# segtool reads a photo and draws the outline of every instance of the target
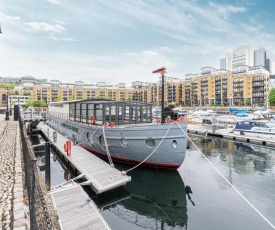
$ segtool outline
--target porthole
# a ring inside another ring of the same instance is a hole
[[[88,131],[87,134],[87,139],[89,144],[92,145],[93,145],[94,141],[93,142],[93,137]]]
[[[176,149],[177,147],[177,142],[178,141],[174,140],[172,142],[172,147]]]
[[[128,144],[128,140],[124,138],[121,138],[121,142],[123,146],[127,146]]]
[[[155,145],[155,141],[154,140],[150,138],[151,139],[147,139],[146,141],[146,145],[149,147],[154,147]]]
[[[106,146],[105,142],[104,137],[102,134],[99,138],[100,145],[103,150],[106,151]]]

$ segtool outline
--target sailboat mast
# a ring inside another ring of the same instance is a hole
[[[162,97],[161,102],[161,122],[162,124],[165,123],[164,108],[164,75],[166,71],[166,68],[164,67],[162,67],[158,69],[153,71],[152,73],[160,73],[162,77],[162,95],[161,99]]]

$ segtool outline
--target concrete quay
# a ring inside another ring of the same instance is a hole
[[[12,116],[9,121],[5,121],[5,115],[0,113],[0,230],[22,230],[29,229],[29,222],[26,210],[28,210],[27,201],[24,190],[23,181],[24,180],[23,175],[20,134],[19,125],[18,121],[14,121]]]

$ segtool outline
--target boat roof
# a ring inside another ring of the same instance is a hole
[[[50,102],[50,104],[71,104],[75,103],[86,104],[98,103],[103,104],[114,104],[118,105],[121,104],[128,105],[126,104],[135,105],[150,105],[151,103],[144,102],[130,101],[119,101],[104,99],[100,98],[102,99],[90,99],[80,100],[66,101],[54,102]]]

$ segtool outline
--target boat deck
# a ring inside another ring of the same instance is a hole
[[[57,211],[59,219],[59,222],[62,228],[67,230],[86,229],[104,230],[105,229],[109,230],[111,229],[98,211],[96,206],[93,201],[89,199],[87,195],[80,185],[72,184],[70,186],[64,187],[63,186],[56,190],[52,190],[50,193],[53,202]]]
[[[92,187],[92,189],[98,194],[122,186],[131,181],[131,177],[125,175],[121,172],[104,161],[83,148],[78,145],[71,145],[71,154],[69,157],[64,150],[64,145],[68,139],[44,123],[40,122],[37,126],[52,143],[55,147],[65,159],[68,162],[82,174],[83,174],[87,181],[83,183]],[[54,143],[53,136],[53,132],[57,132],[57,139]]]

